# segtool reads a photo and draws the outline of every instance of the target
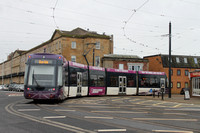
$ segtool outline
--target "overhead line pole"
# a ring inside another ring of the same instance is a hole
[[[169,22],[169,92],[168,97],[171,98],[171,22]]]

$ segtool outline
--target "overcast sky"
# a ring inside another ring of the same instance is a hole
[[[172,55],[185,55],[200,56],[200,48],[198,47],[200,43],[200,0],[0,0],[0,54],[1,52],[0,62],[5,61],[8,54],[18,49],[23,50],[28,50],[50,39],[55,29],[70,31],[78,27],[102,34],[104,31],[106,35],[114,35],[114,54],[124,54],[137,55],[141,57],[158,54],[168,54],[169,40],[167,35],[169,32],[169,23],[171,20],[172,26]]]

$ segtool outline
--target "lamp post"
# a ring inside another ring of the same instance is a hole
[[[169,22],[169,93],[168,97],[171,98],[171,22]]]
[[[4,62],[3,60],[2,67],[2,86],[4,83],[4,77],[3,79],[4,75]]]

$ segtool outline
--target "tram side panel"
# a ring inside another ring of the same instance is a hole
[[[69,68],[68,73],[69,75],[65,77],[68,77],[68,97],[74,97],[83,96],[87,96],[88,92],[88,71],[87,66],[82,64],[71,62],[69,62]],[[66,85],[65,87],[67,87]]]
[[[106,85],[105,87],[106,83],[105,85],[106,81],[105,68],[90,66],[89,67],[89,94],[90,96],[97,95],[105,95],[106,89]]]
[[[138,83],[139,95],[141,95],[152,94],[153,90],[158,91],[160,91],[160,89],[163,83],[166,88],[166,76],[164,72],[158,72],[142,71],[138,71]]]
[[[135,95],[136,93],[136,71],[127,70],[123,70],[115,69],[108,68],[106,72],[107,80],[107,89],[106,94],[109,95]]]

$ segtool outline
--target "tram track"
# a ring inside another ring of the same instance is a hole
[[[14,115],[30,120],[36,122],[52,126],[63,129],[69,131],[77,133],[97,133],[94,131],[92,131],[84,129],[77,127],[62,123],[54,121],[48,119],[40,118],[42,117],[37,117],[23,113],[20,112],[15,110],[13,107],[18,103],[16,102],[14,103],[8,104],[5,108],[6,111]]]
[[[135,119],[128,119],[128,118],[112,116],[112,114],[110,114],[108,115],[96,112],[92,112],[98,116],[107,117],[113,117],[114,119],[118,119],[132,121],[136,121],[140,122],[154,126],[160,126],[168,128],[173,128],[178,130],[182,130],[186,131],[190,130],[195,132],[199,132],[199,130],[197,130],[190,128],[186,128],[178,126],[176,126],[168,124],[163,124],[158,122],[152,121],[146,121],[138,119],[139,120]],[[142,132],[151,132],[153,131],[149,131],[142,129],[142,130],[138,128],[133,129],[131,126],[131,128],[127,126],[124,126],[120,128],[126,128],[133,131],[137,131],[135,130]],[[113,104],[111,99],[107,99],[106,102],[106,104],[113,106],[118,106],[115,104]],[[88,111],[80,110],[82,109],[76,108],[71,107],[69,108],[75,109],[80,112],[88,113]],[[158,114],[163,115],[160,113],[156,113],[151,111],[147,111],[151,114]],[[106,123],[106,125],[114,126],[119,127],[119,125],[117,125]],[[73,117],[78,119],[82,119],[82,117],[72,116],[70,114],[70,117]],[[61,112],[57,112],[57,114],[63,115],[67,115],[66,114]],[[121,106],[120,108],[131,109],[125,106]],[[93,122],[99,123],[99,121],[93,120],[89,120]],[[48,108],[45,109],[49,110],[50,112],[54,111],[55,113],[55,111]],[[126,99],[123,101],[127,103],[129,101]],[[62,107],[67,107],[64,105],[59,105]],[[138,109],[141,111],[144,111],[142,110]],[[43,108],[44,110],[44,107],[42,107]],[[101,105],[100,103],[99,105]],[[132,105],[134,105],[133,103]]]
[[[142,133],[140,132],[145,133],[151,133],[151,131],[143,130],[145,129],[133,128],[131,126],[131,128],[127,126],[128,127],[118,125],[116,124],[101,122],[97,120],[93,119],[84,119],[84,121],[92,122],[93,123],[102,124],[106,126],[110,126],[118,128],[116,129],[123,128],[121,129],[127,128],[125,129],[129,130],[133,132],[135,132]],[[78,119],[83,120],[83,117],[79,117],[74,115],[64,113],[64,112],[55,111],[54,109],[50,109],[45,106],[36,105],[39,107],[39,108],[47,110],[49,112],[53,112],[59,115],[64,115],[68,117]],[[87,111],[85,111],[75,108],[76,109],[72,109],[74,110],[85,113],[88,113]],[[105,116],[99,113],[93,113],[98,115],[101,116]],[[62,107],[67,107],[64,105],[59,105]],[[90,113],[91,113],[90,111],[89,114]],[[108,117],[107,115],[106,117]]]
[[[45,124],[59,128],[73,132],[81,133],[83,132],[92,133],[99,132],[96,130],[92,130],[94,131],[84,129],[59,122],[54,121],[47,119],[46,119],[39,117],[32,116],[18,111],[14,109],[14,106],[16,106],[19,104],[19,100],[18,102],[12,103],[6,106],[5,109],[10,113],[17,116],[21,117],[37,122]],[[175,125],[165,124],[160,123],[157,121],[148,121],[144,120],[120,117],[118,117],[109,113],[109,115],[104,113],[103,114],[98,112],[89,112],[80,108],[67,107],[71,104],[64,104],[60,103],[62,104],[57,104],[56,107],[60,107],[64,108],[78,111],[84,113],[92,113],[98,116],[107,117],[112,117],[115,119],[123,120],[128,121],[140,122],[146,124],[148,124],[154,126],[159,126],[163,127],[176,129],[179,130],[186,131],[190,130],[194,132],[199,132],[199,130],[193,129],[188,127],[186,128],[179,126]],[[114,123],[106,122],[102,122],[98,120],[92,119],[84,119],[84,121],[93,122],[100,124],[106,125],[118,128],[125,128],[130,131],[136,132],[140,132],[149,133],[153,131],[146,130],[139,128],[135,128],[127,126],[122,126]],[[67,112],[57,111],[54,109],[48,108],[52,106],[45,106],[38,104],[34,104],[40,109],[49,112],[54,113],[58,115],[63,115],[72,118],[83,120],[83,117],[75,116],[71,114],[65,113]],[[104,105],[114,107],[119,106],[119,104],[113,103],[112,99],[110,98],[106,99],[105,100]],[[119,99],[122,100],[126,104],[130,104],[134,106],[135,108],[135,105],[128,100],[130,99]],[[120,106],[120,108],[133,111],[131,110],[133,109],[129,108],[131,106]],[[149,113],[152,114],[156,114],[161,115],[161,113],[150,111],[152,110],[148,110]],[[101,103],[97,104],[95,103],[94,105],[97,106],[97,105],[101,105]],[[144,109],[137,109],[140,111],[144,111]],[[162,110],[164,109],[157,108],[157,109]],[[81,104],[84,105],[83,101]],[[93,104],[90,104],[91,107]],[[77,101],[76,104],[78,105]],[[75,100],[73,99],[72,99],[70,100]]]

